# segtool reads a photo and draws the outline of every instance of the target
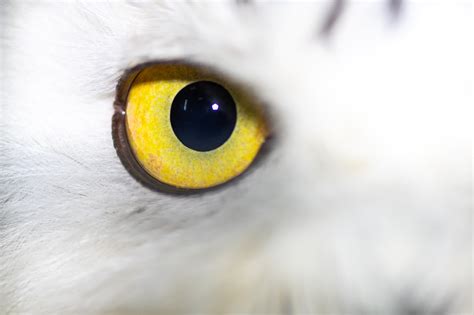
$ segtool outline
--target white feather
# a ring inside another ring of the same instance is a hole
[[[1,4],[4,33],[1,47],[4,59],[1,77],[3,85],[0,125],[0,313],[67,314],[183,312],[188,313],[400,313],[407,312],[472,314],[472,175],[473,33],[472,4],[467,1],[407,1],[401,19],[396,23],[387,18],[386,1],[350,2],[330,38],[317,35],[331,2],[259,2],[249,5],[223,2],[13,1]],[[183,59],[210,67],[240,82],[267,104],[275,123],[276,142],[269,156],[243,180],[224,189],[200,195],[178,197],[151,192],[133,180],[118,160],[110,137],[114,85],[125,70],[143,62]]]

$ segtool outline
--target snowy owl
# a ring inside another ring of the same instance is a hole
[[[472,1],[375,0],[371,1],[330,0],[310,1],[197,1],[165,0],[53,1],[2,0],[0,7],[1,38],[0,151],[0,314],[472,314],[472,151],[474,14]]]

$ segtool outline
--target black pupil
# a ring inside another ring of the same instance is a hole
[[[170,117],[172,127],[175,134],[184,145],[196,151],[209,151],[219,147],[228,140],[234,129],[236,122],[236,107],[233,98],[225,88],[216,83],[208,81],[199,81],[186,86],[177,93],[172,103]]]

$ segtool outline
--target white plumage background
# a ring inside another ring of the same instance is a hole
[[[399,14],[390,13],[386,1],[345,1],[344,9],[329,33],[320,33],[334,1],[252,1],[245,3],[230,1],[40,1],[1,1],[0,193],[0,314],[148,314],[191,313],[276,314],[472,314],[472,151],[474,14],[472,1],[404,1]],[[182,197],[154,192],[136,182],[121,165],[112,143],[111,126],[115,85],[124,71],[142,63],[184,59],[210,68],[241,83],[268,107],[276,137],[268,154],[250,173],[234,184],[203,194]]]

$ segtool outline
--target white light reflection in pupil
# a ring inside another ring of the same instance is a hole
[[[219,105],[215,103],[213,104],[212,104],[211,108],[213,109],[211,110],[217,111],[219,109]]]

